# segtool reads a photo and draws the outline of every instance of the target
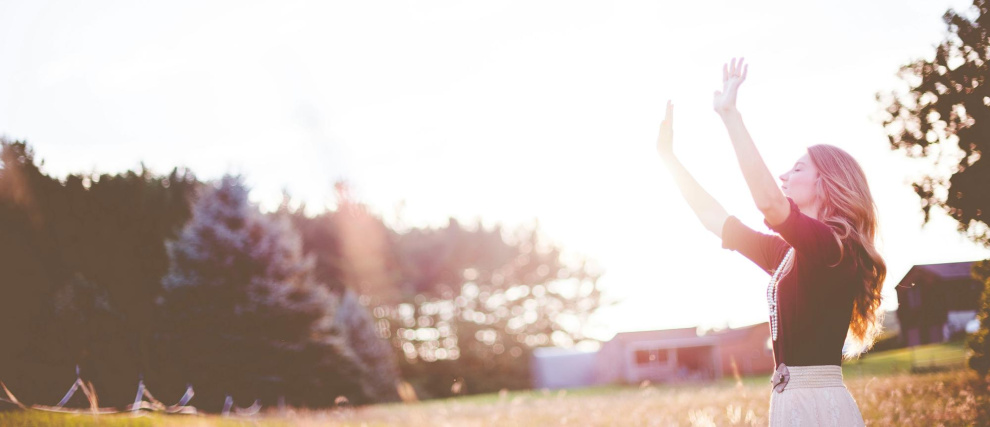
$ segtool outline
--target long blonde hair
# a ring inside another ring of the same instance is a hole
[[[840,245],[840,262],[844,256],[852,256],[860,280],[855,289],[853,310],[849,325],[848,338],[849,345],[844,358],[853,358],[870,348],[882,331],[883,313],[880,309],[882,286],[886,276],[886,264],[874,245],[878,227],[877,209],[862,168],[850,154],[835,146],[821,144],[808,147],[807,153],[820,174],[816,184],[816,193],[821,201],[818,219],[831,227]]]

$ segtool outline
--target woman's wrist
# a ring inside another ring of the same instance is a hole
[[[740,112],[733,107],[731,110],[719,113],[725,127],[730,130],[730,137],[733,129],[743,126],[743,120]]]
[[[741,118],[741,115],[738,109],[733,106],[725,109],[717,111],[720,117],[725,121]]]

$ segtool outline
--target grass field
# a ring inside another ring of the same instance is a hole
[[[843,363],[843,371],[845,378],[853,378],[859,376],[872,376],[936,371],[961,368],[965,367],[967,357],[965,344],[964,340],[960,340],[941,344],[933,344],[904,349],[892,350],[880,353],[867,355],[855,361]]]
[[[146,415],[141,417],[117,416],[64,415],[33,412],[0,412],[0,425],[140,426],[251,425],[267,426],[310,425],[377,426],[477,426],[500,425],[524,426],[565,425],[585,426],[616,425],[672,426],[766,425],[770,391],[766,376],[729,379],[710,384],[652,385],[639,387],[607,386],[571,390],[506,392],[429,401],[413,404],[394,404],[322,411],[301,411],[285,414],[272,413],[249,419],[222,418],[217,416],[178,416]],[[846,385],[859,405],[868,425],[913,425],[936,426],[990,425],[990,387],[973,373],[959,365],[965,352],[962,343],[950,343],[907,350],[897,350],[874,354],[844,367]],[[950,370],[918,374],[912,374],[912,366],[946,368]]]

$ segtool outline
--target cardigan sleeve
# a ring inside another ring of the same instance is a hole
[[[778,236],[758,232],[745,225],[735,216],[729,216],[723,224],[722,235],[722,247],[739,252],[759,266],[769,274],[772,274],[782,260],[788,248],[787,243]]]
[[[803,258],[811,260],[819,260],[823,265],[832,266],[838,263],[841,255],[840,243],[829,225],[803,214],[794,201],[788,196],[790,208],[789,214],[785,221],[774,226],[764,219],[764,223],[772,230],[778,233],[788,245],[795,248],[796,253],[800,254]]]

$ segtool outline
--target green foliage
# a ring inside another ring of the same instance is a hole
[[[529,364],[532,347],[569,344],[587,339],[581,331],[589,315],[604,303],[597,282],[600,272],[583,260],[564,261],[559,247],[542,240],[538,229],[507,232],[499,228],[465,227],[452,218],[446,227],[392,230],[363,205],[353,200],[344,185],[338,185],[337,210],[312,217],[303,216],[301,207],[293,211],[282,205],[303,237],[305,250],[317,259],[315,275],[338,289],[351,289],[367,300],[378,333],[389,341],[398,361],[402,378],[412,384],[421,398],[531,387]]]
[[[981,326],[978,331],[970,336],[967,344],[972,352],[969,362],[970,367],[984,377],[990,372],[990,260],[974,263],[972,274],[973,273],[974,278],[984,283],[984,289],[981,299],[977,317]]]
[[[403,302],[381,305],[381,318],[388,320],[394,345],[401,350],[403,375],[418,388],[433,396],[527,388],[531,386],[529,364],[533,348],[552,345],[567,346],[586,339],[582,329],[591,313],[604,303],[597,281],[600,273],[591,265],[581,260],[565,262],[560,248],[543,240],[538,229],[522,230],[513,233],[481,227],[467,228],[452,219],[446,227],[435,229],[415,229],[394,237],[394,250],[403,280],[396,294],[406,296]]]
[[[392,230],[338,185],[339,208],[311,217],[285,206],[274,214],[262,214],[247,198],[247,189],[235,178],[202,184],[187,170],[157,176],[146,169],[114,175],[70,175],[60,180],[46,175],[26,143],[3,141],[0,156],[0,308],[0,341],[0,377],[24,403],[54,404],[73,381],[76,365],[97,390],[101,405],[122,407],[132,401],[139,377],[164,403],[178,399],[189,382],[196,388],[195,407],[218,410],[228,392],[240,406],[259,398],[272,404],[281,396],[296,406],[333,406],[340,395],[353,404],[395,401],[399,375],[414,385],[422,398],[530,387],[528,360],[534,347],[571,344],[585,339],[581,329],[590,314],[603,304],[596,269],[581,259],[565,261],[559,248],[542,240],[537,229],[508,233],[499,228],[465,227],[453,220],[445,227]]]
[[[378,330],[383,325],[377,324],[365,306],[360,303],[358,294],[350,290],[345,290],[335,314],[334,321],[345,333],[347,345],[354,353],[354,363],[360,370],[361,402],[387,402],[400,400],[397,389],[399,378],[394,355],[388,341],[381,336]]]
[[[938,206],[959,222],[958,229],[976,242],[990,247],[990,185],[990,162],[981,155],[990,149],[990,27],[990,4],[985,0],[974,0],[972,7],[964,11],[947,10],[943,18],[947,26],[948,36],[939,45],[932,60],[920,59],[902,67],[900,75],[910,89],[905,93],[878,94],[877,98],[885,107],[887,115],[884,126],[893,150],[901,150],[910,157],[932,159],[932,170],[913,184],[928,222],[931,207]],[[990,296],[990,286],[983,293],[980,313],[981,329],[969,341],[974,353],[969,363],[973,369],[985,376],[990,369],[987,336],[990,332],[990,323],[987,319],[987,301]],[[974,276],[982,282],[988,281],[985,262],[974,266]],[[948,177],[938,171],[945,169],[953,171]],[[957,162],[947,169],[944,162]]]
[[[986,100],[990,95],[990,35],[990,10],[986,0],[976,0],[970,9],[960,12],[949,10],[944,16],[949,35],[936,49],[933,60],[920,59],[902,67],[900,76],[910,89],[905,93],[878,94],[877,99],[884,105],[887,115],[883,123],[893,149],[902,151],[909,157],[932,159],[931,171],[913,184],[928,222],[931,207],[940,206],[959,222],[959,231],[967,233],[973,240],[990,246],[987,216],[990,212],[990,162],[982,157],[990,143],[990,109]],[[951,170],[951,177],[944,176],[939,170]]]
[[[99,389],[101,401],[120,405],[132,399],[139,373],[150,371],[151,346],[155,325],[153,306],[161,277],[167,267],[164,243],[188,217],[187,197],[196,183],[190,173],[174,170],[168,176],[156,176],[145,170],[117,175],[88,176],[70,175],[61,181],[44,174],[26,143],[2,141],[0,176],[0,251],[0,319],[5,326],[0,333],[5,348],[0,354],[0,377],[27,401],[54,404],[73,379],[76,363]]]
[[[302,236],[304,252],[315,261],[313,272],[314,277],[341,301],[334,314],[334,324],[344,331],[344,338],[351,353],[348,372],[359,385],[360,391],[349,394],[351,403],[380,402],[398,401],[398,371],[394,352],[382,333],[382,325],[369,313],[369,309],[360,301],[370,299],[358,291],[371,292],[370,288],[353,282],[351,278],[361,275],[371,277],[384,272],[381,263],[385,257],[374,236],[381,236],[385,228],[381,221],[366,221],[359,223],[341,220],[354,217],[344,209],[322,213],[314,217],[304,215],[305,205],[293,211],[284,203],[276,214],[289,219]],[[353,283],[350,288],[345,282]]]
[[[4,141],[0,153],[0,284],[0,339],[5,344],[0,352],[0,377],[23,402],[54,405],[72,383],[78,363],[84,378],[97,388],[101,405],[122,407],[133,400],[139,377],[165,402],[177,400],[193,377],[203,373],[210,382],[193,381],[197,394],[193,405],[217,410],[232,387],[237,404],[248,404],[258,396],[273,404],[279,394],[287,395],[290,403],[314,406],[332,405],[338,396],[347,396],[353,405],[390,399],[364,393],[365,387],[380,371],[365,366],[362,352],[349,348],[348,337],[359,337],[362,332],[343,328],[366,328],[374,335],[372,322],[335,324],[336,298],[312,277],[312,262],[300,251],[299,236],[283,216],[265,216],[246,203],[246,191],[229,193],[224,202],[245,220],[246,233],[222,233],[236,228],[236,215],[229,215],[214,227],[193,232],[203,244],[194,248],[213,255],[205,260],[176,249],[179,260],[172,269],[194,275],[171,274],[168,290],[161,285],[170,265],[165,242],[176,239],[191,215],[191,199],[204,187],[189,172],[176,170],[163,177],[146,171],[100,176],[70,175],[61,181],[45,175],[26,143]],[[220,285],[197,296],[198,284]],[[202,347],[188,346],[200,337]]]
[[[294,405],[328,405],[340,394],[356,401],[354,376],[342,381],[339,375],[354,364],[356,358],[346,346],[345,331],[332,321],[338,299],[312,277],[313,260],[304,256],[300,238],[285,217],[263,215],[248,200],[248,191],[239,178],[227,176],[207,189],[195,202],[192,218],[176,241],[169,243],[170,271],[163,281],[165,292],[162,302],[166,344],[180,365],[180,371],[187,381],[206,391],[209,401],[221,403],[225,394],[232,394],[236,400],[249,402],[258,397],[272,405],[280,395]]]

